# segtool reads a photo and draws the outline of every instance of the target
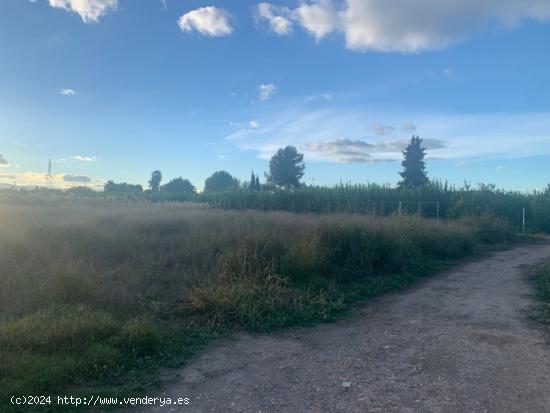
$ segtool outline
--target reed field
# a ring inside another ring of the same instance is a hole
[[[335,213],[346,214],[358,214],[382,217],[391,216],[401,213],[405,215],[417,215],[427,218],[454,219],[485,214],[504,218],[518,230],[523,229],[523,213],[525,209],[525,231],[550,233],[550,186],[541,191],[526,192],[502,190],[487,184],[452,186],[436,181],[417,188],[399,188],[376,184],[343,184],[329,187],[305,186],[291,190],[269,190],[253,191],[242,188],[213,192],[205,192],[196,194],[152,193],[147,191],[137,194],[109,194],[89,190],[83,191],[78,188],[66,192],[51,190],[20,191],[0,190],[0,200],[16,203],[47,204],[68,203],[81,200],[89,204],[104,205],[109,202],[117,203],[172,202],[195,208],[209,208],[236,210],[282,211],[298,213],[329,214]]]
[[[514,239],[514,229],[506,220],[485,215],[438,221],[408,215],[384,217],[349,214],[296,214],[284,212],[232,211],[187,208],[179,204],[88,202],[12,203],[7,200],[0,205],[0,400],[14,394],[59,394],[93,390],[102,394],[143,394],[143,384],[155,385],[157,367],[177,365],[211,339],[238,329],[261,332],[294,325],[305,325],[333,320],[346,311],[350,303],[407,286],[419,277],[432,274],[459,259],[471,256],[482,248],[506,243]],[[1,411],[30,411],[0,406]]]

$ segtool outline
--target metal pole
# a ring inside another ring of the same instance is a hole
[[[403,214],[402,213],[402,201],[399,201],[399,205],[398,210],[399,215]]]
[[[523,208],[522,213],[522,232],[525,233],[525,208]]]
[[[421,202],[418,202],[418,215],[421,216]]]
[[[437,216],[437,221],[439,224],[440,216],[440,202],[437,202],[436,206]]]

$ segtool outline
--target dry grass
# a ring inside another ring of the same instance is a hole
[[[154,366],[160,361],[191,353],[206,336],[200,332],[227,329],[237,325],[257,332],[285,326],[330,320],[345,309],[345,303],[402,287],[420,276],[434,271],[439,263],[468,256],[482,243],[491,244],[507,241],[513,235],[510,227],[502,221],[487,217],[440,223],[404,216],[378,219],[362,216],[243,212],[183,209],[175,205],[155,205],[147,204],[95,206],[73,204],[40,206],[0,205],[0,396],[16,393],[59,392],[94,380],[103,384],[124,376],[141,365]]]

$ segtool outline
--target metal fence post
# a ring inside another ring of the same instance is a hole
[[[523,208],[522,211],[522,233],[525,233],[525,208]]]

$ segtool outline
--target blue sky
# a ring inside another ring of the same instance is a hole
[[[420,1],[347,0],[277,1],[111,0],[1,0],[0,13],[0,184],[44,185],[48,159],[52,159],[55,186],[66,187],[81,184],[100,187],[107,179],[145,184],[152,169],[161,169],[166,179],[183,175],[200,188],[212,171],[225,169],[240,179],[247,179],[252,169],[262,174],[267,170],[269,157],[280,147],[291,143],[306,155],[306,183],[369,182],[394,183],[398,181],[400,150],[414,132],[426,140],[429,176],[455,183],[483,181],[507,188],[528,190],[545,187],[550,181],[550,0]]]

